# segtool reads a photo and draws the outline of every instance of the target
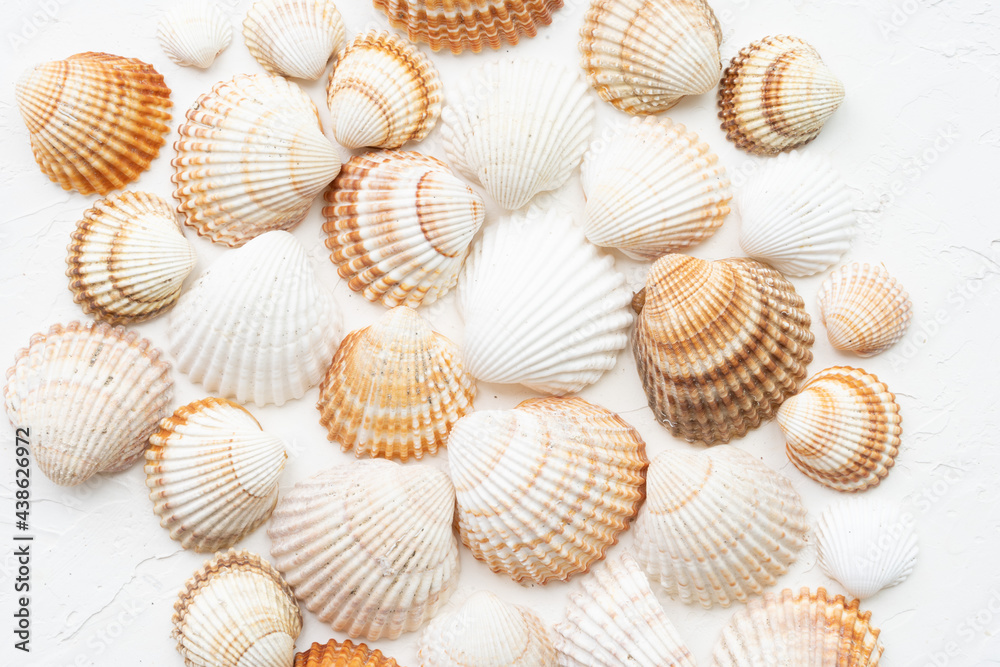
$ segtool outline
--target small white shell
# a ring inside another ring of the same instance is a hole
[[[835,349],[853,352],[863,357],[876,355],[892,346],[904,336],[910,322],[912,306],[908,295],[899,283],[882,266],[854,263],[834,271],[822,284],[818,296],[821,319],[826,327],[829,340]]]
[[[271,74],[311,80],[316,80],[323,74],[330,59],[343,47],[346,37],[342,16],[332,0],[257,0],[250,8],[243,25],[243,35],[249,51],[262,67]]]
[[[157,38],[163,50],[173,62],[181,66],[191,66],[204,69],[210,67],[218,55],[230,45],[232,37],[232,29],[230,19],[213,0],[185,0],[171,6],[159,19],[157,30]]]

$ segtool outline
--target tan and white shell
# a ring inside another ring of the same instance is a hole
[[[874,356],[891,347],[905,335],[912,316],[912,306],[909,296],[900,283],[880,265],[854,263],[835,270],[821,285],[818,297],[821,320],[826,327],[828,338],[835,349],[854,353],[863,357]]]
[[[329,61],[344,45],[346,38],[344,23],[341,14],[332,0],[257,0],[250,8],[243,24],[244,39],[250,53],[269,74],[312,80],[320,79]]]
[[[313,643],[309,649],[296,654],[293,667],[400,667],[395,660],[384,656],[380,650],[373,650],[363,643],[355,644],[349,640],[341,642],[330,640],[325,644]]]
[[[218,55],[230,45],[232,38],[231,20],[216,2],[202,0],[182,0],[174,4],[161,15],[157,25],[157,38],[162,49],[171,60],[177,65],[204,69],[210,67]]]

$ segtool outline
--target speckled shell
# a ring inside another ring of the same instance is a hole
[[[210,67],[217,56],[228,47],[232,39],[232,29],[230,19],[219,6],[210,0],[183,0],[173,5],[158,19],[157,38],[162,49],[173,62],[181,66],[191,66],[204,69]]]
[[[810,319],[795,288],[775,270],[747,258],[710,261],[674,254],[659,259],[649,271],[646,287],[634,304],[641,307],[632,344],[638,371],[655,417],[678,437],[707,444],[723,443],[742,436],[773,416],[781,402],[796,392],[798,383],[806,376],[806,366],[812,359],[813,334],[809,331]]]
[[[135,332],[103,323],[87,324],[72,322],[67,325],[53,325],[47,333],[33,335],[28,347],[20,350],[8,372],[4,394],[7,413],[14,427],[29,429],[32,455],[40,470],[57,485],[70,486],[82,483],[95,474],[125,471],[142,457],[150,436],[162,418],[168,416],[173,390],[169,364],[160,359],[160,351]]]
[[[800,393],[786,401],[777,414],[777,421],[785,435],[787,456],[800,471],[821,484],[840,491],[863,491],[879,484],[893,466],[901,440],[901,418],[895,396],[877,377],[860,369],[848,367],[832,367],[819,372],[808,380]]]
[[[174,197],[179,201],[178,211],[186,216],[186,224],[214,242],[236,247],[267,231],[292,228],[304,219],[315,196],[338,175],[341,164],[340,152],[322,133],[315,105],[299,87],[278,76],[240,74],[230,80],[216,84],[210,92],[202,95],[186,113],[187,121],[179,127],[180,138],[174,145],[177,155],[173,160]]]
[[[355,644],[349,640],[342,642],[331,640],[323,645],[314,642],[308,650],[296,654],[295,658],[294,667],[400,667],[395,660],[384,656],[381,651],[369,649],[365,643]]]
[[[227,253],[214,262],[179,300],[168,321],[169,348],[180,371],[210,392],[259,405],[283,403],[303,396],[309,388],[318,384],[342,336],[341,313],[330,290],[320,283],[303,246],[288,232],[276,231],[259,236],[239,250]]]
[[[584,158],[580,177],[586,198],[586,236],[595,245],[617,248],[635,259],[651,259],[701,242],[716,232],[730,211],[729,203],[732,197],[725,168],[719,164],[718,157],[692,132],[666,118],[645,117],[620,124],[593,145]]]
[[[456,488],[458,526],[463,543],[495,572],[505,574],[517,582],[544,584],[551,580],[567,580],[599,561],[636,514],[645,493],[646,448],[638,432],[616,414],[578,398],[527,399],[512,410],[476,412],[459,420],[448,439],[450,472]]]
[[[671,108],[684,96],[703,94],[716,86],[721,72],[720,46],[722,35],[718,20],[705,0],[591,0],[581,31],[582,68],[600,97],[622,111],[636,115],[656,114]]]
[[[332,0],[257,0],[251,7],[243,23],[244,40],[250,53],[265,70],[271,74],[311,80],[315,80],[322,76],[330,59],[344,46],[346,35],[342,16]]]
[[[485,205],[482,198],[456,177],[442,161],[413,152],[379,151],[350,158],[324,196],[328,205],[322,210],[326,220],[323,226],[333,262],[352,290],[360,292],[370,301],[380,301],[388,307],[403,305],[413,307],[432,303],[454,286],[474,236],[485,219]]]
[[[267,561],[250,552],[230,550],[207,562],[186,584],[174,606],[172,638],[177,641],[177,649],[188,667],[292,667],[295,653],[294,643],[302,628],[302,616],[287,584]]]
[[[141,61],[103,53],[88,52],[37,66],[23,74],[16,84],[16,99],[28,131],[34,157],[43,173],[66,190],[75,190],[82,194],[107,194],[136,180],[157,156],[169,129],[170,90],[164,83],[163,78],[152,66]]]
[[[442,114],[442,142],[449,161],[461,174],[483,186],[500,206],[509,210],[521,209],[538,193],[556,189],[565,183],[579,164],[590,140],[594,109],[586,87],[578,75],[560,65],[546,61],[519,59],[487,63],[471,73],[458,103],[447,105]]]
[[[746,47],[731,62],[724,73],[719,88],[718,103],[722,129],[737,147],[754,154],[773,155],[802,145],[814,139],[828,119],[840,105],[845,95],[844,86],[826,66],[814,48],[799,38],[787,36],[775,36],[765,38]]]
[[[903,337],[910,323],[912,306],[909,296],[900,284],[882,266],[854,263],[835,270],[821,285],[818,297],[821,318],[832,346],[838,350],[852,352],[863,357],[873,356],[888,349]]]
[[[415,310],[399,306],[389,311],[375,324],[347,335],[337,351],[320,387],[320,398],[317,405],[331,441],[339,442],[344,451],[353,451],[359,457],[366,455],[406,460],[412,456],[419,459],[425,454],[435,454],[440,446],[444,446],[449,431],[457,420],[472,411],[476,390],[475,381],[464,371],[457,346],[441,334],[435,333]]]
[[[372,640],[397,638],[401,633],[415,631],[436,613],[453,591],[459,574],[458,546],[452,531],[454,512],[454,489],[445,473],[423,464],[405,466],[379,458],[338,465],[302,482],[281,497],[268,530],[275,562],[306,607],[336,631]]]

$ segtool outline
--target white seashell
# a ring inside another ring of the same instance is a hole
[[[344,45],[346,37],[342,16],[332,0],[257,0],[250,8],[243,25],[243,33],[246,44],[251,54],[265,70],[271,74],[311,80],[316,80],[323,74],[329,61]]]
[[[191,66],[204,69],[210,67],[217,56],[230,45],[232,37],[232,29],[229,17],[211,0],[184,0],[173,5],[160,17],[157,28],[157,38],[163,50],[173,62],[181,66]]]
[[[330,290],[320,283],[302,245],[288,232],[274,231],[262,235],[244,246],[219,258],[181,298],[170,316],[168,327],[169,347],[179,370],[208,391],[243,402],[252,401],[258,405],[273,403],[280,405],[291,399],[300,398],[309,388],[318,384],[342,336],[341,314]]]
[[[899,283],[882,266],[854,263],[834,271],[821,286],[818,296],[821,319],[826,327],[829,340],[835,349],[852,352],[864,357],[876,355],[892,346],[904,336],[910,322],[912,306],[908,295]]]

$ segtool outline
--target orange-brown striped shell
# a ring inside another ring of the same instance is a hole
[[[905,334],[911,319],[912,303],[902,285],[881,266],[855,262],[834,271],[822,284],[818,296],[821,320],[826,327],[829,340],[834,348],[867,357],[881,353],[899,341]]]
[[[373,650],[363,643],[355,644],[349,640],[341,642],[332,639],[325,644],[313,643],[310,648],[295,655],[293,667],[399,667],[396,660],[384,656],[380,650]]]

